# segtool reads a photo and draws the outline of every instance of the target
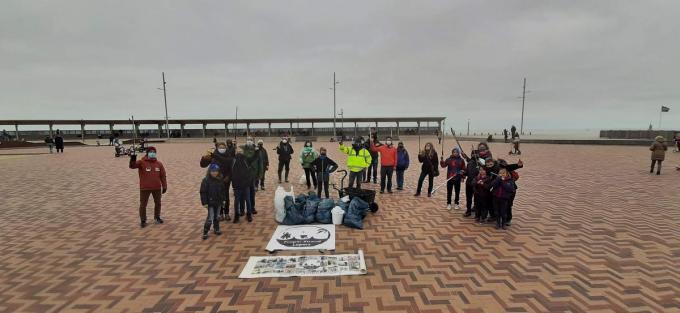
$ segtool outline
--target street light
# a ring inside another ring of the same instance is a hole
[[[333,89],[333,131],[334,137],[337,137],[336,126],[336,87],[340,82],[336,80],[335,72],[333,72],[333,87],[328,89]]]
[[[526,78],[524,78],[523,83],[523,93],[521,97],[517,97],[517,99],[522,99],[522,108],[521,115],[520,134],[523,135],[524,135],[523,130],[524,112],[525,104],[526,93],[530,93],[532,91],[526,90]]]
[[[162,72],[162,88],[156,88],[163,91],[164,101],[165,111],[166,131],[166,135],[169,140],[170,137],[169,126],[168,111],[167,106],[166,83],[164,75],[164,72]]]

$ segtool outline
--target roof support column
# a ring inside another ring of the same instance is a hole
[[[396,124],[397,138],[399,138],[400,134],[400,124],[397,120]]]
[[[15,124],[15,140],[18,141],[20,140],[19,130],[18,128],[18,124]]]
[[[314,136],[314,124],[312,121],[311,126],[311,136]]]
[[[49,134],[50,138],[53,138],[54,137],[53,130],[53,123],[49,123]]]
[[[358,126],[356,120],[354,123],[354,135],[355,139],[357,138]]]
[[[228,124],[226,121],[224,124],[225,130],[224,128],[225,143],[228,136]]]
[[[85,124],[83,123],[81,123],[81,140],[84,144],[85,140]]]
[[[206,138],[206,129],[207,125],[208,124],[204,123],[202,125],[202,137],[205,138]]]
[[[183,138],[184,136],[184,129],[185,125],[186,124],[182,123],[180,125],[180,137]]]
[[[272,135],[271,124],[273,123],[269,122],[268,125],[268,136],[271,136]]]
[[[250,122],[246,123],[246,134],[247,138],[249,136],[251,136],[250,131],[250,123],[248,123]]]

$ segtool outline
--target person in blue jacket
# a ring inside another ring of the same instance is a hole
[[[404,147],[403,142],[399,142],[397,148],[397,157],[396,174],[397,190],[403,190],[404,180],[404,171],[408,168],[410,163],[408,151]]]
[[[225,202],[226,194],[226,188],[219,164],[213,163],[209,165],[207,173],[200,186],[200,196],[202,205],[207,209],[208,214],[204,224],[203,235],[202,237],[204,240],[208,238],[208,233],[210,229],[211,225],[213,225],[215,235],[221,235],[218,218],[220,210]]]

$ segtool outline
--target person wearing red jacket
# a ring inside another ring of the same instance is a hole
[[[386,137],[385,144],[377,143],[376,145],[376,139],[372,140],[370,145],[371,151],[379,153],[380,157],[381,167],[381,173],[380,194],[384,193],[386,185],[388,193],[392,194],[392,176],[397,164],[397,149],[393,146],[391,137]]]
[[[465,161],[461,156],[458,148],[454,148],[452,151],[451,156],[445,160],[441,157],[440,166],[443,168],[447,168],[447,209],[452,210],[451,203],[452,189],[455,189],[455,198],[454,202],[456,211],[460,209],[459,200],[461,182],[466,169],[466,165]]]
[[[160,216],[161,210],[161,195],[167,192],[167,187],[166,172],[162,163],[158,161],[156,155],[157,151],[155,147],[148,147],[146,154],[141,160],[137,160],[134,151],[130,154],[129,168],[138,170],[140,189],[140,201],[139,212],[141,221],[140,225],[143,229],[147,224],[146,207],[148,203],[149,195],[153,196],[154,204],[154,219],[156,224],[164,224]]]

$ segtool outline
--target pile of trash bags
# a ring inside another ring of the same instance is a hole
[[[275,202],[275,217],[276,221],[284,225],[295,225],[316,223],[327,224],[332,224],[332,216],[331,211],[334,207],[338,206],[344,210],[345,212],[342,224],[349,227],[359,229],[363,229],[363,221],[369,210],[369,204],[358,197],[353,198],[349,203],[341,200],[326,199],[322,199],[317,196],[315,192],[311,192],[293,197],[292,192],[287,192],[281,188],[276,190],[274,202]]]

